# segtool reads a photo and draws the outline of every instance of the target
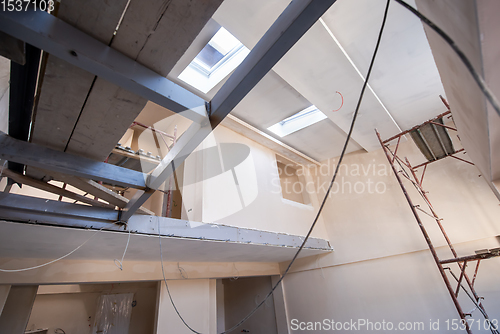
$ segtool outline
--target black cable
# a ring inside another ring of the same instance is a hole
[[[288,273],[291,267],[304,247],[312,232],[317,222],[327,200],[332,187],[335,181],[341,164],[348,146],[354,127],[359,111],[360,106],[363,98],[379,47],[388,14],[390,0],[387,1],[383,19],[374,52],[370,64],[366,78],[364,81],[363,85],[348,133],[332,179],[314,220],[308,232],[301,245],[295,254],[284,273],[263,300],[246,316],[234,326],[219,334],[224,334],[232,332],[252,316],[267,300],[273,293]],[[162,270],[165,283],[172,304],[177,314],[188,329],[197,334],[201,334],[190,327],[185,321],[177,310],[170,294],[163,270],[163,259],[162,261]],[[160,237],[160,253],[161,251],[161,235]]]
[[[387,0],[386,6],[382,23],[373,55],[370,64],[367,75],[364,82],[353,117],[348,134],[333,176],[316,216],[304,240],[292,259],[287,268],[281,277],[261,303],[259,305],[237,324],[221,334],[229,333],[237,328],[252,316],[265,302],[273,293],[288,273],[291,267],[304,247],[312,232],[326,203],[327,199],[335,181],[341,164],[348,146],[359,111],[359,110],[368,82],[380,44],[388,13],[390,0]]]
[[[292,259],[284,273],[261,303],[244,318],[234,326],[219,334],[225,334],[233,331],[251,317],[265,302],[272,294],[288,273],[292,265],[295,261],[305,245],[315,226],[323,209],[329,194],[334,183],[347,148],[358,115],[359,109],[372,69],[380,43],[382,35],[385,25],[389,8],[390,0],[387,0],[387,3],[382,24],[375,49],[373,54],[368,73],[364,82],[352,121],[346,140],[332,179],[316,216],[304,240]],[[469,60],[448,35],[425,16],[402,0],[394,0],[409,10],[423,21],[427,25],[442,37],[446,41],[459,57],[473,77],[481,90],[495,110],[500,116],[500,107],[497,100],[484,81],[475,70]],[[163,260],[161,256],[162,266],[162,270],[163,276],[171,302],[177,314],[188,329],[197,334],[202,334],[194,330],[187,324],[178,311],[170,294],[163,270]],[[161,235],[160,237],[160,254],[161,252]],[[406,171],[402,168],[405,173]]]
[[[425,16],[416,9],[411,6],[402,0],[394,0],[398,3],[410,11],[419,18],[423,22],[432,29],[446,41],[459,57],[474,79],[478,85],[480,89],[486,97],[499,116],[500,116],[500,104],[483,79],[476,71],[469,60],[465,55],[458,47],[454,41],[441,29],[437,26]]]

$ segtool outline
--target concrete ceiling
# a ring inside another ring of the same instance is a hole
[[[70,252],[90,238],[96,231],[90,230],[6,222],[0,220],[0,258],[25,258],[56,259]],[[291,260],[297,250],[293,247],[277,247],[273,246],[200,240],[185,238],[163,237],[162,248],[164,261],[203,262],[217,261],[218,262],[281,262]],[[106,260],[121,259],[129,234],[122,232],[101,231],[67,259],[93,259]],[[125,260],[148,261],[159,261],[159,236],[132,234],[126,255]],[[303,248],[300,257],[323,254],[329,251]]]

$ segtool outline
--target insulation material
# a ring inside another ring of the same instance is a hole
[[[412,138],[417,146],[427,159],[428,161],[432,161],[440,159],[456,152],[455,151],[453,144],[446,128],[436,124],[428,123],[421,126],[417,129],[410,132]],[[435,123],[444,124],[443,119],[442,118],[435,120]]]
[[[112,294],[102,295],[99,297],[92,334],[127,334],[128,332],[132,309],[133,298],[134,294],[132,293],[128,293],[126,294]]]

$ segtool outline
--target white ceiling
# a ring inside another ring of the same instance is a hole
[[[317,22],[235,109],[232,114],[309,156],[320,161],[339,155],[352,118],[362,85],[363,80],[330,35],[321,22]],[[387,24],[370,81],[373,91],[366,91],[348,152],[364,149],[368,151],[380,148],[373,129],[377,128],[383,137],[388,137],[422,122],[446,110],[438,96],[444,92],[422,25],[419,20],[396,3],[391,3]],[[386,2],[382,0],[338,0],[322,18],[362,74],[366,74],[380,27]],[[289,0],[253,0],[225,0],[212,18],[228,30],[244,44],[251,49],[287,6]],[[330,118],[282,138],[267,131],[267,127],[301,110],[313,103]],[[332,112],[340,106],[340,96],[335,91],[340,91],[344,98],[344,106],[338,111]],[[218,88],[207,95],[212,97]],[[192,52],[189,57],[197,54]]]

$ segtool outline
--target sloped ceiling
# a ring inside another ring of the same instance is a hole
[[[359,69],[362,76],[366,75],[382,20],[385,4],[385,0],[338,0],[324,16],[306,34],[235,109],[232,114],[320,162],[339,155],[351,121],[363,82],[355,67]],[[348,152],[363,149],[369,151],[378,149],[379,145],[374,132],[375,127],[386,138],[420,123],[446,110],[438,96],[444,92],[422,25],[418,19],[396,3],[391,3],[387,24],[370,81],[371,90],[366,91]],[[288,0],[255,0],[250,2],[242,0],[225,0],[213,16],[214,20],[229,31],[251,50],[288,4]],[[312,104],[315,105],[327,115],[328,119],[282,138],[276,137],[266,128]],[[341,99],[337,91],[343,95],[344,103],[340,111]],[[330,33],[336,37],[341,46],[335,42]]]
[[[352,117],[374,48],[385,5],[385,0],[339,0],[323,16],[231,113],[235,116],[317,161],[322,161],[340,154]],[[391,3],[387,24],[370,82],[371,88],[366,91],[348,152],[360,150],[372,151],[379,148],[374,132],[375,127],[386,138],[422,122],[446,110],[437,96],[444,92],[422,25],[416,17],[395,3]],[[76,153],[102,160],[120,137],[146,102],[137,100],[127,118],[122,107],[101,111],[103,104],[121,106],[113,99],[88,97],[88,103],[84,102],[92,84],[93,75],[81,82],[62,67],[50,67],[63,72],[53,76],[61,85],[70,82],[69,87],[85,85],[84,89],[69,90],[64,94],[50,83],[51,75],[44,83],[32,140],[59,149],[73,152],[69,133],[85,138],[75,149]],[[255,45],[286,7],[290,0],[226,0],[215,10],[221,0],[211,0],[210,10],[216,11],[209,21],[207,11],[197,19],[198,38],[196,30],[190,32],[191,45],[173,68],[167,77],[207,99],[211,99],[223,83],[219,84],[207,94],[203,94],[181,82],[177,76],[196,55],[221,25],[228,30],[250,49]],[[268,127],[311,105],[316,105],[329,118],[282,138],[267,131]],[[134,24],[151,20],[152,10],[132,11],[130,7],[119,31],[124,37]],[[98,127],[92,122],[83,124],[85,109],[92,109],[92,115],[106,115]],[[57,112],[57,116],[45,113],[43,108],[47,90],[51,90],[50,99],[51,110]],[[117,20],[125,5],[123,1],[116,5],[112,22]],[[147,61],[150,65],[163,74],[168,71],[161,67],[161,61]],[[60,107],[56,102],[74,101],[77,94],[80,99],[71,107]],[[102,95],[104,91],[97,80],[91,95]],[[166,52],[164,39],[154,45],[162,54]],[[108,134],[109,140],[96,140],[101,132]],[[131,6],[143,7],[141,1],[131,1]],[[65,135],[59,139],[55,138],[64,129]],[[112,46],[119,42],[120,38],[114,38]],[[141,36],[149,33],[145,27]],[[61,75],[69,78],[60,81]],[[108,36],[112,36],[113,24]],[[135,40],[132,34],[127,40]],[[342,109],[336,111],[343,101]],[[172,15],[177,15],[173,6]],[[337,37],[339,44],[331,36]],[[112,88],[108,93],[115,94]],[[177,52],[174,58],[181,55]]]

